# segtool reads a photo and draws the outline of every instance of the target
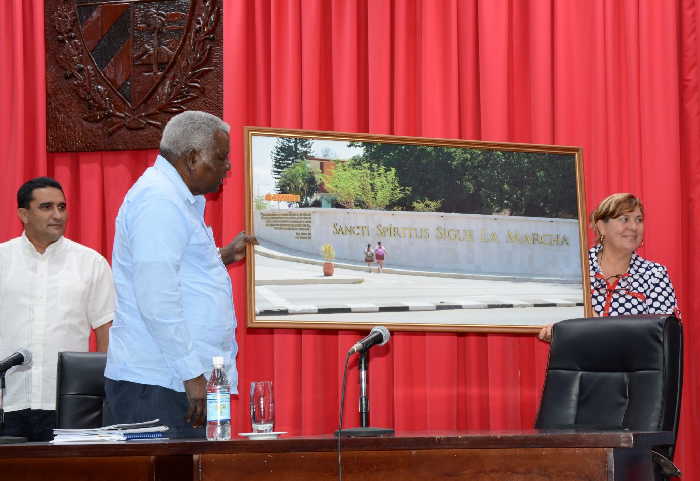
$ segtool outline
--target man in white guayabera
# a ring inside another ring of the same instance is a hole
[[[94,329],[98,351],[107,351],[109,331],[114,312],[114,291],[109,264],[104,257],[94,250],[63,237],[69,213],[62,186],[55,180],[44,176],[30,180],[21,186],[17,192],[18,215],[24,227],[22,235],[0,244],[0,359],[4,359],[23,348],[32,358],[31,362],[9,369],[6,374],[6,394],[4,398],[5,424],[1,434],[24,437],[31,441],[47,441],[52,439],[56,420],[56,391],[57,359],[59,351],[88,351],[90,330]]]

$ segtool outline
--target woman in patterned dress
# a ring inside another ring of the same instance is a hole
[[[630,193],[616,193],[604,199],[592,215],[592,226],[597,236],[597,244],[589,250],[589,260],[592,308],[596,316],[608,316],[650,314],[678,314],[675,292],[666,268],[662,265],[643,258],[634,252],[642,245],[644,230],[644,210],[641,201]],[[537,337],[546,341],[551,340],[551,325],[543,328]]]

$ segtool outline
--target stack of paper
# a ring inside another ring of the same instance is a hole
[[[112,442],[121,442],[130,440],[141,439],[167,438],[168,427],[159,424],[159,419],[139,423],[123,424],[118,424],[99,428],[81,429],[54,429],[54,438],[51,442],[56,444],[69,443],[89,443]]]

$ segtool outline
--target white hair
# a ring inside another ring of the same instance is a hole
[[[222,131],[228,134],[231,126],[219,118],[209,113],[201,111],[186,111],[172,117],[166,125],[163,131],[160,143],[160,151],[171,163],[193,150],[202,151],[209,149],[213,146],[215,131]]]

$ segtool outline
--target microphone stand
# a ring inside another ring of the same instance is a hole
[[[361,427],[365,428],[369,426],[369,402],[367,390],[368,380],[368,354],[366,350],[360,353],[359,360],[359,371],[360,387],[359,402],[360,424]]]
[[[389,428],[369,427],[369,411],[368,382],[368,351],[364,350],[359,353],[359,374],[360,390],[359,401],[360,427],[352,428],[346,428],[336,432],[336,435],[348,437],[369,437],[394,434],[394,430]]]
[[[0,433],[4,432],[5,425],[4,412],[4,395],[6,386],[5,375],[5,370],[0,375]],[[26,437],[8,436],[2,435],[0,438],[0,444],[12,444],[28,442]]]

